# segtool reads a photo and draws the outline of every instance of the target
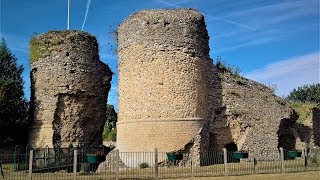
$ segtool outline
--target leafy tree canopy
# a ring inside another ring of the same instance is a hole
[[[291,101],[306,102],[313,102],[319,104],[320,102],[320,83],[318,83],[316,84],[306,85],[299,87],[291,92],[290,93],[287,97],[287,99]]]
[[[17,58],[10,52],[4,39],[2,39],[0,45],[0,143],[8,143],[12,142],[19,143],[26,136],[25,134],[21,136],[21,133],[25,133],[26,131],[27,122],[26,118],[27,114],[27,103],[24,98],[23,87],[23,80],[21,76],[23,71],[23,67],[17,64]]]

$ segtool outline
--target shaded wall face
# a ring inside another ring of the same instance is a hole
[[[312,109],[313,117],[312,115],[313,119],[313,131],[314,141],[315,145],[320,146],[320,108],[316,107]]]
[[[60,32],[50,32],[46,34],[35,37],[31,42],[31,54],[36,52],[41,54],[36,56],[31,63],[32,89],[31,106],[34,113],[34,125],[31,129],[31,143],[36,147],[42,147],[46,145],[55,146],[67,147],[71,144],[97,145],[101,144],[101,136],[104,124],[107,95],[110,87],[111,73],[110,69],[105,65],[99,61],[97,44],[95,38],[85,33],[74,31],[64,31]]]
[[[208,37],[202,15],[194,11],[183,10],[179,11],[171,10],[161,10],[157,11],[142,11],[130,17],[118,28],[119,50],[119,115],[117,137],[117,147],[122,151],[147,150],[152,150],[156,147],[164,151],[170,151],[183,148],[200,130],[204,122],[208,117],[208,108],[206,99],[208,98],[208,87],[206,73],[207,65],[211,63],[208,53]]]

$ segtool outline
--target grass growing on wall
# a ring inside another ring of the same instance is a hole
[[[44,58],[50,55],[51,52],[50,47],[61,44],[63,44],[63,39],[59,38],[54,39],[50,41],[45,39],[39,39],[35,37],[33,37],[30,42],[30,63],[32,63],[40,59],[40,58]]]
[[[307,120],[313,121],[312,120],[312,109],[316,107],[318,105],[315,103],[311,103],[295,102],[291,102],[291,106],[294,108],[297,113],[298,113],[299,117],[297,121],[297,123],[303,123]]]
[[[41,58],[45,58],[49,56],[53,50],[57,50],[59,49],[53,49],[52,47],[60,45],[66,43],[67,38],[68,39],[70,40],[74,35],[81,37],[80,40],[82,39],[95,38],[95,37],[86,32],[75,30],[63,30],[61,31],[50,31],[42,35],[34,36],[30,41],[30,63],[32,63],[40,59]],[[60,51],[63,49],[58,50]]]

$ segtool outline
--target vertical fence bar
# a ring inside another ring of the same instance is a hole
[[[280,147],[280,153],[281,167],[281,172],[284,173],[285,171],[284,158],[284,152],[282,147]]]
[[[257,167],[258,161],[256,157],[253,158],[254,164],[254,172],[256,175],[257,171]]]
[[[304,167],[306,171],[307,169],[308,164],[307,157],[307,149],[306,146],[303,150],[304,158]]]
[[[190,151],[190,153],[191,165],[191,169],[192,177],[195,177],[194,172],[194,167],[195,169],[194,164],[195,164],[194,161],[194,152],[192,148]]]
[[[31,148],[29,158],[29,180],[32,180],[32,171],[33,157],[33,151]]]
[[[14,170],[18,170],[17,159],[18,155],[18,151],[19,147],[18,145],[15,146],[14,157],[13,156],[14,160],[13,158],[14,162],[13,164],[14,166]]]
[[[155,167],[155,179],[158,179],[158,152],[157,148],[155,148],[154,153]]]
[[[26,171],[28,166],[28,158],[29,160],[28,154],[30,145],[28,145],[27,147],[26,145],[25,154],[25,158],[24,162],[25,166],[24,170]]]
[[[116,155],[116,180],[120,179],[119,178],[119,150],[118,149],[115,151]]]
[[[227,149],[225,148],[223,148],[224,158],[224,171],[225,175],[228,175],[228,171],[227,158]]]
[[[76,179],[77,169],[77,149],[74,149],[74,152],[73,157],[74,155],[73,160],[73,179]]]

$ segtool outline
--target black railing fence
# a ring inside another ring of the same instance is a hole
[[[287,150],[281,148],[277,150],[250,151],[246,152],[230,151],[223,149],[219,151],[211,151],[200,153],[189,151],[177,153],[163,152],[158,152],[156,148],[153,152],[120,152],[116,149],[111,151],[105,147],[87,147],[51,148],[47,147],[43,148],[31,148],[28,146],[24,148],[16,146],[12,153],[0,153],[0,179],[86,179],[151,179],[180,178],[208,176],[243,175],[248,174],[292,172],[320,170],[320,148],[307,149],[299,151]]]

